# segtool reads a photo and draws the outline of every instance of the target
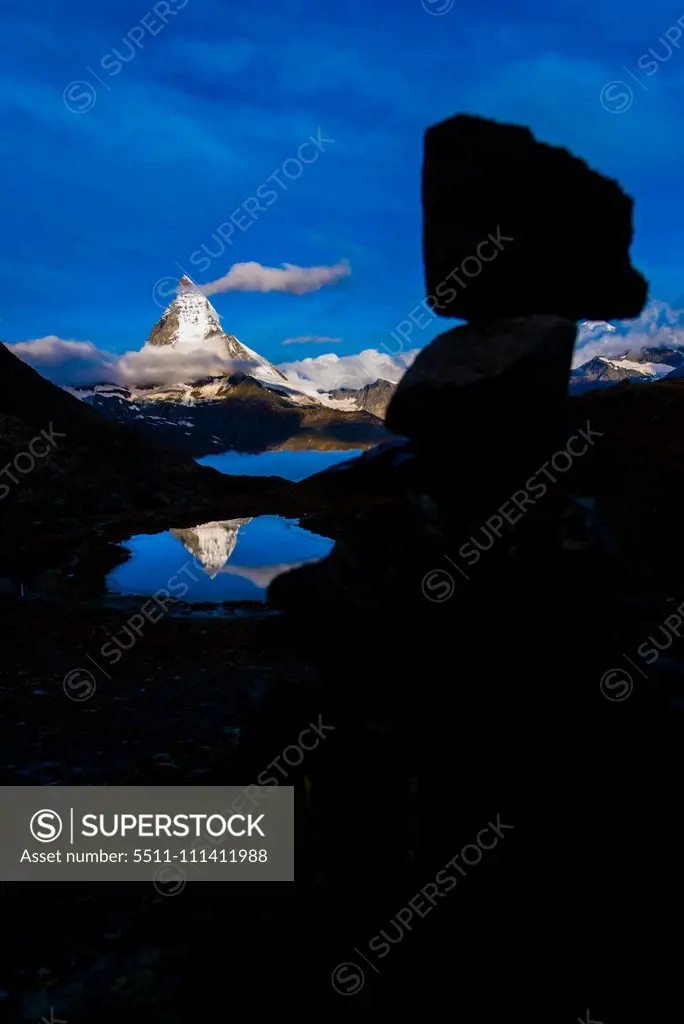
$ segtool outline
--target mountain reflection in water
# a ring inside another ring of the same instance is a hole
[[[333,547],[334,541],[298,527],[297,521],[277,516],[262,516],[251,519],[238,519],[201,524],[192,528],[174,529],[159,534],[133,536],[122,546],[132,554],[128,561],[114,569],[106,579],[109,593],[147,596],[167,587],[170,580],[178,577],[176,585],[183,584],[183,590],[174,595],[188,602],[264,601],[269,584],[278,575],[303,564],[324,558]]]

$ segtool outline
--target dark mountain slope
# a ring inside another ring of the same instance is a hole
[[[41,520],[114,514],[171,507],[198,507],[231,498],[236,494],[257,494],[280,484],[285,494],[290,486],[283,481],[260,481],[255,478],[227,478],[211,469],[198,466],[190,457],[164,447],[127,426],[109,422],[86,403],[80,401],[42,377],[0,343],[0,522],[19,521],[36,516]]]
[[[179,399],[158,398],[147,401],[137,396],[133,402],[110,396],[94,395],[91,405],[103,415],[135,428],[139,432],[196,457],[231,449],[256,452],[285,445],[292,440],[314,439],[321,448],[351,443],[366,447],[387,439],[388,433],[379,417],[361,409],[349,411],[330,408],[288,388],[261,381],[239,371],[229,376],[198,381],[194,390],[190,392],[191,404]],[[211,398],[204,397],[200,387],[222,382]]]

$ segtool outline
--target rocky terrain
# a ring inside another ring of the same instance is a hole
[[[366,411],[383,420],[392,397],[398,385],[388,381],[380,379],[359,389],[345,388],[327,393],[330,398],[351,401],[360,409]]]
[[[667,364],[662,361],[633,360],[625,358],[615,359],[598,356],[570,372],[570,394],[580,394],[586,391],[611,386],[621,381],[649,382],[657,380],[674,372],[678,363]]]

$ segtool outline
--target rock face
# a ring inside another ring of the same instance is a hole
[[[393,433],[410,438],[428,456],[449,439],[460,448],[462,459],[470,446],[468,439],[473,428],[477,429],[477,458],[482,461],[496,457],[497,462],[511,464],[505,449],[519,453],[526,444],[539,450],[539,441],[548,446],[551,432],[550,421],[561,415],[567,387],[567,378],[576,332],[575,324],[554,316],[538,315],[473,326],[458,327],[441,335],[421,352],[400,382],[387,411],[386,424]]]
[[[397,388],[397,384],[383,379],[379,379],[360,388],[343,388],[335,389],[327,393],[328,398],[346,401],[349,405],[372,414],[384,420],[387,408]]]
[[[479,322],[530,314],[555,314],[571,321],[636,318],[646,300],[646,281],[630,264],[629,248],[632,240],[632,201],[615,181],[605,178],[566,150],[538,142],[529,129],[460,114],[426,131],[423,170],[424,251],[427,291],[433,310],[440,315]]]
[[[358,407],[380,418],[384,418],[390,402],[396,390],[397,385],[382,379],[380,379],[362,388],[356,393],[356,403]]]

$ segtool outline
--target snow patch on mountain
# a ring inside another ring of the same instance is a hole
[[[674,368],[666,364],[658,363],[641,363],[626,359],[609,359],[605,357],[600,357],[601,361],[617,369],[635,372],[642,375],[657,378],[665,376]]]
[[[222,333],[219,314],[212,305],[189,278],[185,277],[180,282],[178,294],[162,315],[160,323],[165,325],[172,320],[177,325],[166,338],[159,341],[154,340],[155,329],[146,344],[159,344],[201,347],[206,343],[210,344],[217,335],[220,343]]]

